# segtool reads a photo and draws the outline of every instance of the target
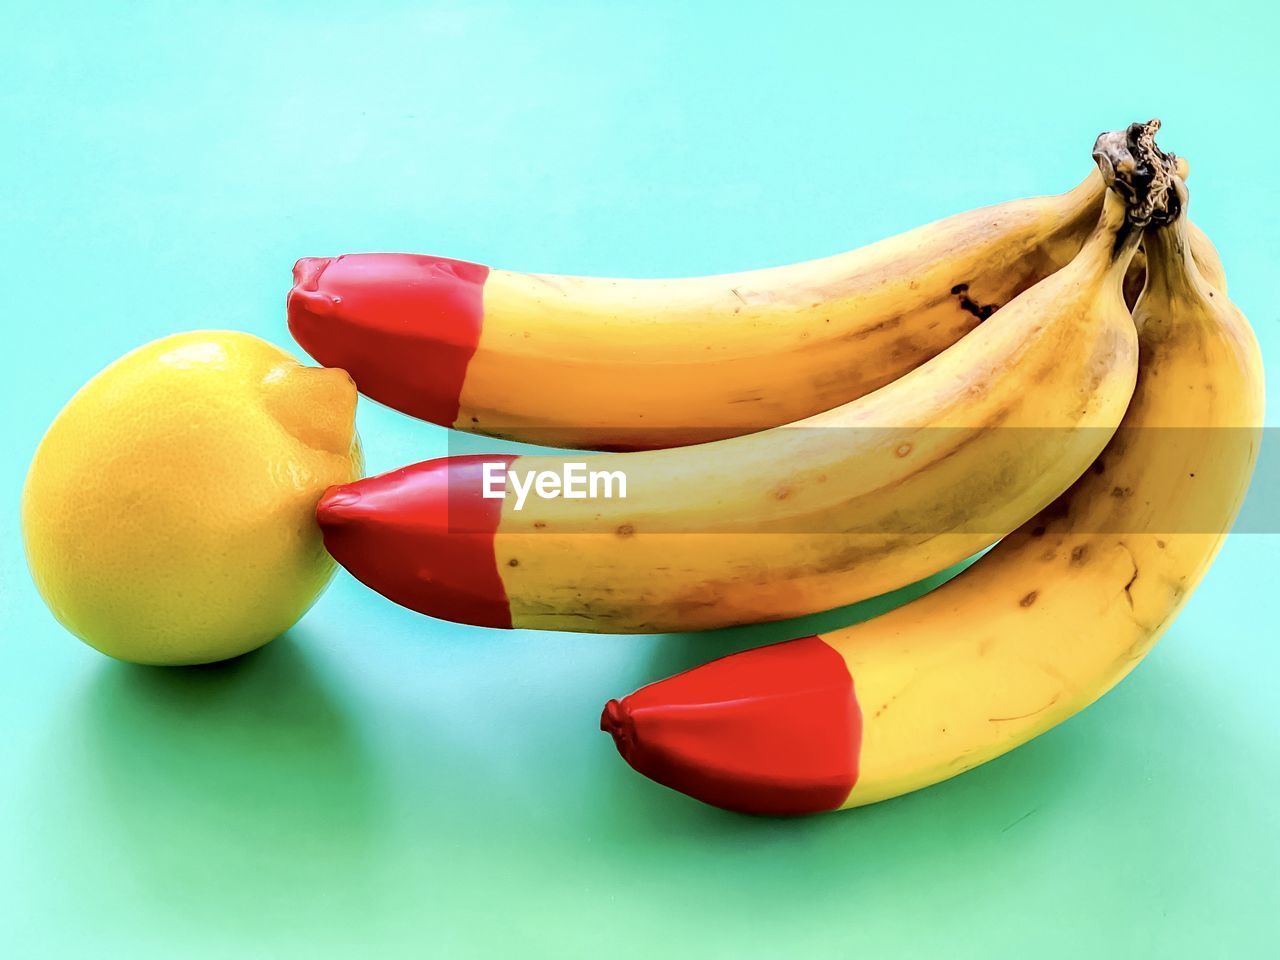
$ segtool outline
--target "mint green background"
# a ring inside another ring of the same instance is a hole
[[[753,820],[708,809],[633,775],[595,725],[603,700],[725,651],[850,620],[847,611],[780,626],[687,637],[625,638],[490,632],[434,622],[392,606],[344,575],[297,628],[262,652],[216,668],[166,671],[112,663],[66,635],[40,605],[21,559],[16,508],[25,467],[44,428],[78,385],[126,349],[178,329],[233,326],[288,345],[282,303],[295,257],[367,249],[424,250],[533,270],[630,275],[698,274],[833,253],[975,205],[1070,187],[1086,170],[1095,133],[1155,114],[1166,120],[1163,144],[1193,159],[1193,213],[1221,247],[1235,298],[1253,319],[1273,367],[1280,358],[1276,280],[1280,233],[1275,182],[1276,15],[1268,4],[1040,5],[1022,3],[794,4],[785,15],[760,4],[312,3],[6,4],[0,19],[0,242],[4,350],[0,550],[0,952],[12,957],[785,957],[1133,957],[1261,956],[1280,934],[1280,734],[1275,697],[1277,536],[1237,536],[1151,659],[1105,701],[1027,747],[949,783],[872,809],[795,822]],[[373,471],[442,453],[446,433],[366,402],[358,415]]]

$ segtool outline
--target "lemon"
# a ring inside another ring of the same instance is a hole
[[[263,645],[293,625],[321,593],[334,571],[312,512],[326,487],[359,478],[363,462],[354,426],[356,388],[343,370],[301,366],[290,354],[254,336],[229,331],[198,331],[163,338],[143,346],[111,364],[76,393],[53,422],[39,446],[27,476],[22,502],[22,524],[28,562],[37,587],[56,618],[80,639],[112,657],[149,664],[197,664],[233,657]]]

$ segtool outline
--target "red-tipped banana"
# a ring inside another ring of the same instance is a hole
[[[808,417],[866,395],[940,353],[1021,292],[1071,261],[1097,219],[1104,187],[1095,172],[1075,189],[1057,196],[1020,200],[960,214],[848,253],[789,266],[718,276],[671,280],[605,279],[516,273],[447,258],[406,254],[363,254],[299,260],[288,301],[289,327],[300,345],[321,363],[347,369],[364,394],[397,409],[444,426],[560,447],[621,450],[678,446],[745,434]],[[1206,244],[1203,259],[1216,266],[1216,253]]]
[[[633,768],[662,783],[719,807],[761,814],[800,814],[867,804],[926,786],[982,764],[1047,730],[1106,693],[1148,652],[1204,574],[1242,502],[1256,454],[1264,400],[1258,345],[1244,317],[1203,278],[1191,260],[1185,220],[1148,234],[1149,284],[1137,309],[1142,361],[1138,385],[1124,425],[1092,469],[1041,516],[1027,523],[958,577],[921,599],[857,626],[726,657],[607,704],[602,723]]]

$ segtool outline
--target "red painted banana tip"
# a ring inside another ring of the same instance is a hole
[[[294,284],[287,298],[288,327],[295,340],[319,363],[348,370],[363,394],[410,415],[450,427],[459,415],[461,391],[483,327],[485,283],[489,270],[483,265],[432,256],[388,253],[301,258],[293,268]]]
[[[314,511],[328,552],[357,579],[395,603],[436,618],[485,627],[509,628],[513,625],[505,588],[497,569],[494,542],[502,501],[481,497],[484,463],[510,464],[510,456],[463,456],[433,460],[328,489]]]
[[[326,267],[333,262],[333,258],[327,257],[305,257],[297,260],[293,268],[293,275],[295,287],[305,290],[314,290],[321,274]]]
[[[818,637],[808,637],[727,656],[646,687],[621,700],[610,700],[601,715],[601,729],[612,735],[619,753],[635,770],[662,784],[714,806],[751,814],[784,816],[814,813],[839,808],[856,782],[861,738],[861,716],[844,658]]]
[[[353,521],[359,514],[360,497],[358,493],[352,489],[350,483],[329,487],[316,506],[316,518],[322,529],[332,528]]]
[[[293,268],[293,284],[286,299],[287,322],[291,335],[312,357],[326,364],[323,325],[326,319],[334,315],[341,300],[319,290],[320,279],[325,269],[333,262],[333,258],[307,257],[297,260]]]

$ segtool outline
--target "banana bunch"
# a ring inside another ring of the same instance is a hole
[[[1070,264],[1022,294],[949,349],[872,394],[794,424],[698,446],[578,457],[516,457],[504,463],[508,475],[564,475],[569,463],[583,462],[588,473],[627,478],[626,498],[483,500],[485,457],[438,459],[329,490],[316,513],[330,553],[359,579],[400,604],[429,615],[488,626],[611,632],[658,632],[703,629],[791,617],[861,600],[914,582],[978,552],[1044,508],[1087,468],[1116,429],[1132,394],[1137,368],[1136,334],[1122,295],[1124,276],[1142,234],[1125,230],[1125,203],[1112,191],[1093,231]]]
[[[1155,121],[1097,139],[1097,171],[1069,193],[973,211],[828,260],[731,276],[671,281],[615,281],[513,274],[444,258],[372,254],[299,261],[289,302],[290,329],[316,359],[347,368],[365,394],[438,424],[547,444],[615,450],[590,456],[451,456],[331,488],[316,507],[327,550],[357,578],[398,603],[435,617],[485,626],[624,633],[703,629],[799,616],[888,592],[996,545],[958,577],[924,597],[869,622],[720,659],[608,703],[601,722],[635,770],[712,805],[759,814],[799,814],[867,804],[934,783],[993,758],[1057,724],[1111,688],[1150,649],[1207,568],[1237,512],[1253,469],[1262,417],[1262,365],[1249,324],[1231,303],[1215,248],[1187,219],[1186,167],[1154,145]],[[569,494],[573,472],[590,479],[591,495]],[[596,495],[596,481],[625,488],[622,496]]]

